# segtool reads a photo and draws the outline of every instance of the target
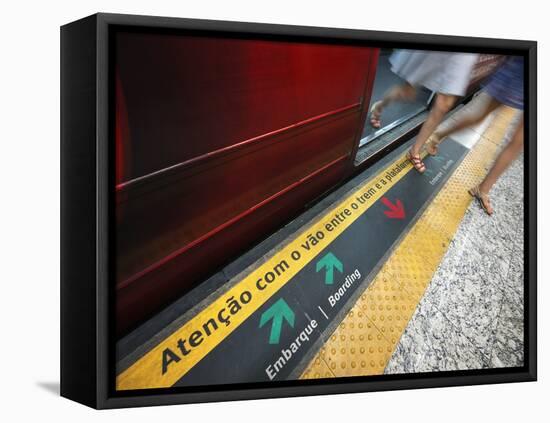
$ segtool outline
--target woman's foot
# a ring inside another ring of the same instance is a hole
[[[430,155],[434,156],[438,154],[439,145],[442,141],[442,137],[437,133],[434,132],[425,144],[426,150]]]
[[[494,211],[490,203],[489,197],[488,194],[481,191],[479,186],[475,186],[477,187],[472,188],[468,191],[470,195],[477,199],[478,202],[481,208],[490,216],[492,215]]]
[[[426,167],[419,154],[416,154],[411,151],[413,150],[409,150],[407,154],[408,159],[416,170],[420,173],[424,173],[426,169]]]
[[[382,105],[382,101],[376,101],[372,106],[370,112],[370,124],[373,128],[378,129],[381,127],[381,121]]]

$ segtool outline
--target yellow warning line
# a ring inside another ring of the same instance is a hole
[[[356,188],[333,208],[272,256],[165,339],[159,343],[128,368],[117,376],[116,387],[119,390],[143,389],[169,387],[174,384],[237,328],[242,323],[287,283],[308,263],[400,180],[412,167],[403,155],[377,175]],[[307,251],[300,247],[309,240],[312,244]],[[316,233],[323,233],[323,238],[312,241]],[[329,222],[336,222],[332,230],[326,229]],[[356,201],[359,196],[363,201]]]
[[[389,360],[446,251],[471,201],[467,189],[479,183],[487,172],[502,140],[507,128],[514,116],[514,110],[505,107],[500,110],[474,147],[452,175],[414,226],[404,238],[383,266],[377,275],[324,345],[307,366],[300,378],[307,379],[383,374]]]

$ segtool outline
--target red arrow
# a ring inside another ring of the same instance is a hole
[[[385,206],[386,206],[391,210],[388,210],[384,211],[387,217],[392,218],[400,219],[404,219],[405,217],[405,211],[402,203],[398,198],[395,205],[389,200],[385,197],[384,196],[381,200]]]

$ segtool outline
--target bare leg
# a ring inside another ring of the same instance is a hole
[[[415,143],[411,148],[410,154],[414,157],[419,156],[420,150],[429,137],[434,131],[442,120],[445,115],[453,106],[456,100],[456,96],[438,93],[435,100],[435,103],[431,110],[427,119],[422,126],[418,135]]]
[[[487,214],[492,215],[494,211],[491,205],[488,193],[494,184],[502,174],[517,157],[523,148],[523,118],[518,126],[510,143],[504,148],[495,161],[491,169],[481,184],[470,189],[469,193],[476,198],[480,202],[480,206],[485,210]]]
[[[492,168],[479,186],[480,192],[488,194],[494,184],[502,174],[517,157],[523,149],[524,141],[524,127],[523,116],[521,121],[515,131],[513,138],[501,152],[495,161]]]
[[[408,83],[404,83],[403,85],[398,85],[391,87],[388,91],[384,96],[383,99],[378,102],[379,106],[381,109],[385,107],[393,102],[401,101],[405,102],[414,100],[416,93],[416,88]]]
[[[460,119],[443,130],[437,130],[433,135],[437,142],[443,139],[453,133],[480,123],[492,112],[502,104],[491,97],[485,104],[473,113],[466,114]]]
[[[378,101],[373,104],[371,110],[370,122],[373,127],[377,128],[381,127],[381,113],[385,107],[394,102],[408,102],[413,101],[416,96],[416,88],[408,83],[404,83],[404,84],[391,87],[381,100]]]

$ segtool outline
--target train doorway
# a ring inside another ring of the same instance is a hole
[[[405,102],[397,102],[390,104],[385,108],[381,118],[381,124],[380,128],[376,128],[371,125],[370,117],[370,113],[367,114],[365,123],[359,146],[362,147],[370,143],[392,129],[426,110],[433,94],[433,92],[422,87],[418,87],[417,94],[415,98],[411,101]],[[385,48],[380,50],[376,73],[369,109],[370,111],[374,103],[382,99],[387,92],[394,86],[402,84],[406,82],[392,71],[391,57],[396,49]]]

